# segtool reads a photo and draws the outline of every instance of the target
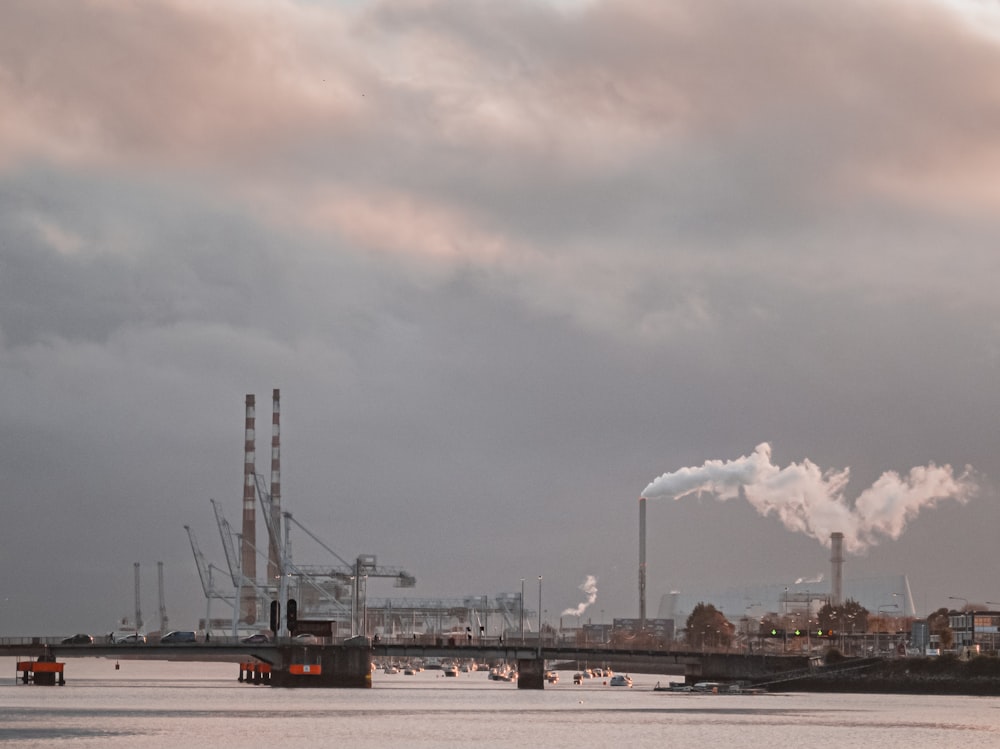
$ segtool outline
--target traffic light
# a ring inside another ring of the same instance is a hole
[[[796,637],[801,637],[806,635],[805,631],[797,628],[793,632],[793,636]]]
[[[272,600],[270,603],[270,621],[269,619],[270,628],[273,633],[277,633],[280,626],[280,602],[276,600]]]
[[[785,631],[782,629],[772,628],[765,631],[764,634],[765,636],[775,638],[783,638],[785,635]]]
[[[294,631],[297,625],[297,601],[294,599],[289,599],[287,603],[287,613],[286,615],[287,625],[289,632],[294,634]]]
[[[820,638],[827,639],[835,638],[837,633],[832,629],[818,629],[816,632],[816,636]]]

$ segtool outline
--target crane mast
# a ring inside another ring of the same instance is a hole
[[[161,634],[165,634],[168,630],[168,618],[166,610],[164,585],[163,562],[161,561],[157,563],[158,569],[158,601],[159,607],[160,629]]]
[[[142,628],[143,624],[140,605],[140,562],[134,562],[134,578],[135,630],[137,634]]]

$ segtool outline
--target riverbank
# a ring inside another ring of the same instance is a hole
[[[989,656],[978,656],[965,661],[951,655],[931,658],[870,659],[856,662],[847,660],[774,683],[771,688],[787,691],[917,694],[986,696],[1000,696],[1000,658]]]

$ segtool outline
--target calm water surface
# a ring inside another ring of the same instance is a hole
[[[117,671],[113,659],[67,659],[65,687],[42,687],[15,683],[15,659],[0,660],[0,743],[0,747],[197,747],[355,747],[608,747],[650,748],[719,746],[809,749],[858,747],[888,749],[1000,747],[1000,698],[771,693],[764,695],[695,695],[652,692],[655,683],[677,677],[634,674],[632,689],[606,686],[599,678],[574,686],[571,671],[560,673],[560,682],[541,691],[518,690],[515,684],[489,681],[483,671],[447,678],[432,670],[412,676],[374,673],[372,690],[275,689],[238,683],[236,665],[122,661]]]

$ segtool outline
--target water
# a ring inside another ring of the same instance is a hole
[[[111,659],[67,658],[65,686],[45,687],[15,683],[15,659],[0,659],[10,678],[0,681],[0,747],[121,747],[182,748],[321,747],[340,745],[358,749],[378,747],[611,747],[643,748],[725,746],[783,749],[963,747],[1000,747],[1000,698],[831,694],[701,695],[652,692],[654,683],[678,677],[633,674],[633,688],[609,687],[599,678],[574,686],[571,672],[560,672],[560,682],[541,691],[518,690],[515,684],[490,681],[482,671],[446,678],[438,671],[426,671],[413,676],[375,673],[371,690],[276,689],[239,683],[236,664],[121,661],[119,671]]]

